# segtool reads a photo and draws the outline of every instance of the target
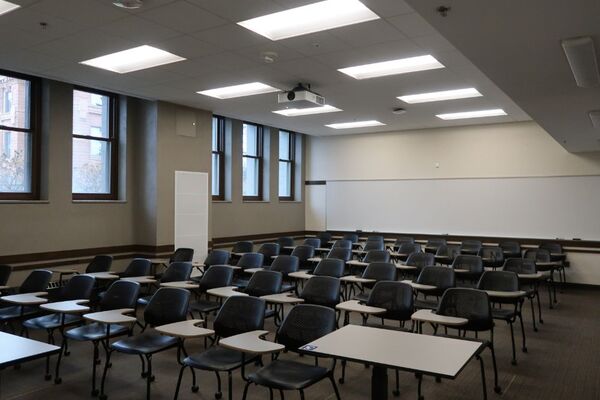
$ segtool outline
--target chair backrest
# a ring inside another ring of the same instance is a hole
[[[394,246],[398,253],[403,254],[409,254],[421,252],[422,250],[421,244],[412,242],[403,242],[398,247]]]
[[[476,287],[481,290],[502,291],[515,291],[519,290],[519,280],[516,273],[508,271],[485,271],[482,275]]]
[[[550,262],[551,260],[551,254],[549,250],[537,248],[537,249],[526,249],[523,255],[523,258],[533,260],[536,262]]]
[[[233,279],[234,271],[230,266],[226,265],[214,265],[206,269],[199,282],[199,290],[202,294],[207,290],[220,287],[230,286]]]
[[[320,276],[328,276],[332,277],[337,278],[341,277],[344,273],[345,266],[345,262],[342,260],[334,258],[327,258],[321,260],[317,265],[313,272],[313,275]]]
[[[47,270],[33,270],[27,277],[21,285],[19,289],[19,293],[26,293],[41,292],[46,291],[47,288],[53,273]]]
[[[185,281],[189,280],[193,267],[191,262],[172,262],[165,271],[161,277],[160,281],[164,283],[168,282],[181,281]]]
[[[352,242],[350,243],[357,243],[359,239],[359,235],[355,233],[346,233],[342,235],[342,240],[348,240]]]
[[[144,321],[151,326],[158,326],[185,320],[187,316],[190,296],[190,292],[186,289],[161,287],[154,293],[144,311]]]
[[[467,254],[477,254],[481,248],[482,246],[482,242],[478,240],[463,240],[461,246],[461,252]]]
[[[193,260],[194,253],[194,249],[190,248],[177,248],[173,254],[170,258],[169,262],[170,264],[174,262],[192,262]]]
[[[432,253],[419,252],[415,253],[411,253],[408,257],[406,261],[406,265],[416,267],[420,270],[426,267],[433,266],[435,263],[435,258]]]
[[[384,250],[384,242],[382,241],[368,241],[364,244],[363,251],[377,250]]]
[[[483,291],[475,289],[463,288],[449,288],[444,293],[441,299],[438,307],[437,314],[445,316],[464,318],[470,321],[465,325],[461,325],[461,329],[475,331],[484,331],[492,329],[494,325],[492,315],[490,302],[487,294]]]
[[[398,237],[395,241],[394,246],[392,246],[396,249],[399,249],[402,244],[405,243],[415,243],[415,241],[413,237]]]
[[[101,299],[99,304],[100,310],[104,311],[109,310],[127,308],[135,308],[140,289],[140,284],[136,282],[124,280],[117,280],[111,284]]]
[[[262,270],[253,274],[244,292],[252,296],[258,297],[266,295],[276,294],[281,292],[283,277],[281,272],[270,270]]]
[[[277,332],[276,341],[285,346],[288,351],[297,352],[300,347],[332,332],[336,329],[336,315],[333,309],[318,305],[308,304],[301,304],[293,307],[284,320]]]
[[[504,271],[508,271],[513,272],[519,274],[537,274],[537,269],[534,260],[525,259],[519,258],[508,258],[505,262],[503,268]]]
[[[381,318],[401,321],[405,321],[410,320],[414,310],[414,300],[412,287],[408,284],[396,281],[379,281],[374,286],[370,293],[366,305],[374,307],[378,307],[386,309],[386,313],[376,315]]]
[[[386,263],[390,261],[390,253],[386,250],[371,250],[369,251],[368,251],[363,260],[363,262],[370,263],[377,262],[381,262]]]
[[[259,268],[263,266],[264,256],[262,253],[244,253],[238,261],[237,266],[243,269],[255,268]]]
[[[8,265],[0,265],[0,286],[6,286],[7,283],[12,271],[12,267]]]
[[[301,264],[305,264],[306,261],[310,258],[314,257],[314,247],[306,245],[302,245],[295,247],[295,248],[290,255],[295,256],[297,256]]]
[[[363,278],[368,279],[373,279],[377,281],[395,281],[396,279],[397,272],[395,264],[388,262],[371,262],[365,269],[362,275]]]
[[[113,257],[109,255],[98,255],[87,265],[85,272],[88,273],[106,272],[110,270],[111,264],[112,266]]]
[[[204,265],[207,267],[214,265],[223,265],[229,263],[230,254],[228,251],[216,249],[209,253],[204,261]]]
[[[327,255],[326,258],[330,258],[339,259],[345,262],[349,261],[352,257],[352,253],[351,249],[338,247],[336,248],[332,248]]]
[[[340,281],[339,279],[327,276],[314,276],[307,281],[299,297],[303,299],[306,304],[315,304],[333,308],[340,302]]]
[[[426,245],[426,247],[428,247],[436,249],[440,246],[446,244],[447,244],[446,239],[434,238],[433,239],[429,239]]]
[[[263,261],[263,265],[270,265],[272,260],[272,256],[278,256],[280,251],[280,247],[279,244],[275,243],[265,243],[260,246],[258,253],[262,254],[264,256]]]
[[[303,243],[305,245],[311,246],[314,248],[320,248],[321,246],[321,240],[318,238],[306,238]]]
[[[461,251],[461,247],[457,245],[451,245],[443,244],[438,247],[435,255],[439,257],[447,257],[453,260]]]
[[[321,232],[317,233],[316,237],[321,240],[321,244],[325,245],[326,244],[330,241],[332,240],[332,234],[333,233],[329,232],[324,231],[326,232]]]
[[[213,323],[213,328],[217,337],[227,337],[251,331],[263,329],[266,304],[264,300],[256,297],[246,296],[232,296],[225,301],[219,311]]]
[[[453,269],[439,266],[432,266],[423,268],[417,278],[417,283],[436,287],[436,289],[427,292],[438,296],[444,293],[447,289],[455,286],[455,273]]]
[[[509,257],[520,257],[521,255],[521,247],[519,243],[514,241],[504,241],[499,244],[499,245],[502,249],[504,253],[507,253]]]
[[[251,241],[239,241],[234,244],[232,251],[234,253],[249,253],[253,252],[253,242]]]
[[[279,237],[277,240],[278,245],[279,243],[280,248],[292,246],[294,246],[294,242],[295,242],[293,237],[285,236],[287,237]]]
[[[502,262],[504,259],[504,254],[502,248],[498,246],[493,246],[495,247],[482,247],[479,251],[478,255],[483,258],[495,260],[494,261]]]
[[[295,272],[299,270],[300,261],[298,257],[294,255],[279,255],[274,259],[272,264],[269,270],[276,271],[282,273],[285,278],[290,272]]]
[[[552,242],[546,242],[539,245],[539,249],[544,249],[549,251],[552,253],[563,253],[562,245],[560,243]]]
[[[152,273],[151,272],[152,265],[150,260],[142,258],[134,258],[129,264],[121,276],[125,277],[148,276]]]
[[[333,245],[332,248],[337,248],[352,249],[352,243],[354,243],[350,240],[342,239],[338,240],[336,240]]]
[[[87,275],[76,275],[71,278],[62,289],[59,296],[61,301],[75,300],[80,299],[90,299],[94,286],[95,282],[95,278],[91,276]]]
[[[371,236],[367,236],[367,242],[374,242],[376,241],[384,243],[384,237],[380,235],[369,235]]]
[[[457,255],[452,264],[452,269],[468,270],[470,274],[478,275],[482,274],[484,270],[482,261],[481,257],[474,255],[469,255],[461,254]]]

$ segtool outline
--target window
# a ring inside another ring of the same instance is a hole
[[[212,196],[213,200],[224,200],[225,168],[225,119],[221,117],[213,117],[212,120]]]
[[[116,96],[108,93],[77,88],[73,92],[73,119],[72,123],[73,137],[72,168],[72,187],[73,199],[79,200],[100,199],[108,200],[117,198],[117,157]]]
[[[243,200],[262,200],[262,194],[263,180],[262,176],[263,156],[263,128],[262,126],[245,123],[243,125],[243,157],[242,168]]]
[[[39,139],[38,102],[40,97],[37,93],[39,85],[37,80],[18,74],[0,70],[0,132],[0,199],[11,200],[24,200],[38,198],[38,179]]]
[[[279,196],[280,200],[293,200],[294,196],[294,169],[295,147],[295,134],[290,132],[279,130]]]

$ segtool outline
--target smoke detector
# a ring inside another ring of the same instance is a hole
[[[262,61],[268,64],[271,64],[277,61],[278,57],[278,53],[277,53],[273,51],[265,51],[260,53],[260,57]]]
[[[113,1],[113,5],[114,5],[121,8],[130,9],[137,9],[142,7],[143,5],[143,1],[141,0],[115,0],[117,1]]]
[[[407,112],[406,109],[402,108],[394,108],[392,111],[393,114],[398,115],[402,115],[406,113]]]

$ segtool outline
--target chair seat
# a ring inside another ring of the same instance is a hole
[[[189,309],[192,311],[196,311],[202,313],[206,313],[217,310],[220,308],[220,304],[217,302],[205,300],[198,300],[191,303],[190,304]]]
[[[107,328],[106,324],[98,323],[92,323],[71,329],[65,332],[65,336],[71,339],[81,341],[98,341],[106,338]],[[109,337],[119,336],[128,333],[128,328],[124,326],[115,324],[111,324],[109,329],[110,329]]]
[[[281,292],[288,292],[293,291],[296,289],[296,285],[294,284],[288,284],[284,283],[281,288]]]
[[[146,296],[138,298],[137,303],[138,304],[144,306],[148,305],[149,302],[152,296]]]
[[[201,353],[189,356],[184,359],[184,364],[193,368],[214,371],[229,371],[241,367],[243,354],[244,353],[218,346],[214,346]],[[246,359],[246,363],[252,361],[253,357],[249,356]]]
[[[24,326],[29,329],[55,329],[61,327],[61,314],[54,313],[30,319],[23,322]],[[83,321],[82,317],[78,315],[68,314],[64,314],[64,326],[67,326],[79,323]]]
[[[166,350],[177,345],[178,343],[178,338],[151,333],[147,333],[126,338],[118,341],[112,344],[111,348],[122,353],[133,354],[151,354]]]
[[[24,307],[22,312],[20,306],[10,306],[8,307],[0,308],[0,321],[6,321],[16,319],[21,317],[22,314],[25,317],[29,317],[40,313],[39,309],[35,307]],[[20,313],[23,312],[23,314]]]
[[[415,300],[414,305],[416,309],[430,309],[434,310],[437,309],[438,305],[438,301],[436,300],[427,300],[417,299],[419,300]]]
[[[367,302],[369,297],[369,294],[365,293],[359,293],[358,295],[354,296],[354,300],[357,300],[361,302]]]
[[[515,312],[514,307],[509,307],[501,309],[497,308],[493,308],[492,311],[492,315],[494,319],[499,319],[506,320],[513,319],[515,316]]]
[[[244,289],[248,286],[249,280],[237,279],[236,280],[232,282],[232,286],[235,286],[241,289]]]
[[[305,364],[288,360],[276,360],[267,366],[248,376],[249,380],[260,385],[272,388],[286,390],[298,390],[303,389],[321,380],[326,377],[329,371],[327,368]]]
[[[399,326],[389,325],[385,325],[374,323],[368,323],[364,326],[382,329],[398,331],[405,332],[412,332],[412,330],[411,329]]]

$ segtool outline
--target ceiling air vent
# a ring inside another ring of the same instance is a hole
[[[598,68],[598,63],[594,47],[594,43],[591,37],[576,37],[578,38],[563,39],[561,43],[576,82],[579,87],[588,88],[600,85],[600,74]]]

